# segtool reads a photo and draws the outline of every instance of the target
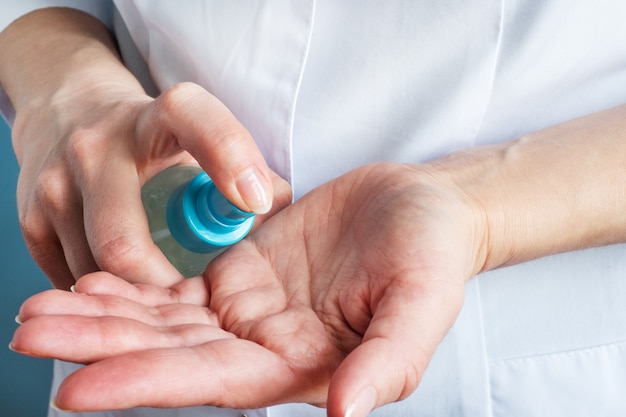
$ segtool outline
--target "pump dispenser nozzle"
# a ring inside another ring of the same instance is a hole
[[[173,264],[186,277],[201,274],[211,260],[228,247],[242,239],[248,234],[254,222],[255,214],[240,210],[226,199],[216,187],[208,175],[199,168],[187,166],[175,166],[162,171],[146,183],[142,190],[142,199],[149,223],[150,230],[154,241]]]

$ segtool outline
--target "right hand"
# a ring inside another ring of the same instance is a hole
[[[147,180],[166,167],[177,164],[198,164],[207,171],[221,191],[239,208],[263,214],[257,223],[292,201],[289,185],[268,168],[252,137],[221,102],[202,88],[192,83],[180,83],[154,99],[144,94],[98,87],[75,97],[55,97],[56,101],[29,108],[17,114],[13,132],[14,147],[21,167],[17,192],[19,218],[26,243],[33,257],[57,288],[69,288],[81,275],[103,269],[132,282],[147,282],[158,285],[171,285],[183,278],[152,242],[140,197],[140,189]]]

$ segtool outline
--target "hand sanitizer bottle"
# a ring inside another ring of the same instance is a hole
[[[147,182],[142,189],[141,195],[153,240],[174,266],[186,277],[202,274],[210,261],[230,246],[244,238],[250,230],[254,222],[255,214],[240,210],[226,199],[217,189],[207,174],[197,167],[180,165],[165,169]]]

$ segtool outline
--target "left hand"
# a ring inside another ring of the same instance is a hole
[[[84,274],[100,270],[107,271],[130,281],[170,286],[184,278],[160,251],[151,238],[140,196],[140,188],[157,173],[172,165],[198,165],[205,170],[228,199],[241,209],[258,213],[256,225],[291,201],[290,186],[270,169],[250,132],[222,102],[201,86],[190,82],[176,83],[154,98],[147,95],[136,78],[123,64],[114,39],[104,24],[85,12],[70,8],[42,8],[25,15],[0,32],[0,81],[16,111],[12,140],[20,171],[17,192],[18,213],[25,242],[33,258],[55,287],[68,289]]]
[[[314,190],[264,223],[258,230],[210,263],[204,279],[189,279],[166,290],[144,284],[133,285],[105,273],[90,274],[76,282],[77,295],[53,290],[34,296],[24,304],[19,315],[24,324],[17,330],[11,345],[16,351],[34,356],[52,357],[90,364],[67,378],[58,391],[57,405],[68,410],[97,410],[145,405],[167,407],[207,404],[237,408],[250,408],[286,402],[304,402],[328,407],[328,415],[362,417],[375,407],[407,397],[418,385],[429,360],[454,321],[462,305],[464,282],[481,268],[484,260],[480,244],[484,232],[480,214],[454,183],[428,169],[397,164],[379,164],[362,167]]]

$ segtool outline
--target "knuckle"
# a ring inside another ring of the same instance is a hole
[[[67,139],[65,147],[65,154],[70,167],[73,167],[81,173],[88,173],[92,171],[91,167],[97,165],[97,156],[103,154],[102,149],[103,145],[106,141],[104,135],[93,129],[84,128],[73,132]]]
[[[402,400],[407,398],[417,389],[422,379],[425,370],[428,364],[428,360],[425,354],[419,354],[413,361],[409,361],[404,369],[404,382],[398,400]]]
[[[239,155],[241,150],[247,147],[247,136],[242,132],[240,127],[236,126],[232,121],[228,120],[220,121],[210,138],[212,146],[216,155],[217,160],[231,160],[234,155]]]
[[[59,213],[63,213],[71,202],[71,181],[68,173],[63,167],[57,166],[55,167],[48,167],[41,170],[36,180],[33,193],[34,199],[31,206],[38,207],[52,217]],[[40,214],[40,210],[26,210],[21,221],[25,223],[35,223],[34,221]]]
[[[133,274],[140,271],[144,260],[148,258],[146,250],[138,241],[132,233],[122,233],[98,246],[93,251],[94,256],[98,265],[102,270],[121,275]]]
[[[33,214],[31,210],[28,210],[22,213],[19,213],[18,220],[22,235],[25,242],[31,253],[34,251],[30,248],[35,248],[40,242],[44,240],[45,235],[44,228],[40,227],[41,219]]]
[[[39,228],[32,227],[27,223],[20,223],[20,225],[24,241],[33,259],[39,264],[45,263],[47,259],[51,257],[52,255],[46,236]]]
[[[206,92],[199,86],[190,82],[180,82],[175,84],[159,96],[155,110],[157,120],[167,120],[178,114],[184,108],[183,103],[204,92]]]

